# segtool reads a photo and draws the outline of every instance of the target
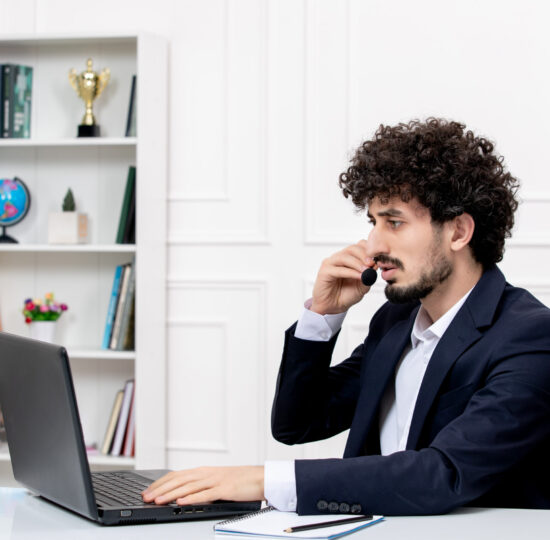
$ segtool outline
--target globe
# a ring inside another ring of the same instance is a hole
[[[0,243],[17,243],[17,240],[5,234],[6,227],[12,226],[18,223],[27,215],[30,205],[31,200],[29,190],[23,181],[16,177],[12,179],[0,179],[0,226],[4,227],[0,238]]]

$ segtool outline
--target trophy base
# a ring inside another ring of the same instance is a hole
[[[78,126],[78,137],[99,137],[100,135],[100,129],[99,125],[82,125],[82,124]]]

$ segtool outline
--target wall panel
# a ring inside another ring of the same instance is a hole
[[[191,279],[174,279],[169,282],[168,323],[168,434],[167,449],[170,468],[180,468],[195,463],[221,464],[259,462],[263,448],[262,442],[256,435],[263,427],[262,395],[260,391],[265,374],[263,366],[266,354],[265,335],[266,283],[262,281]]]

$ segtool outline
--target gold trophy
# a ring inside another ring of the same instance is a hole
[[[100,96],[110,79],[110,70],[106,68],[99,74],[92,70],[92,58],[87,59],[87,70],[79,74],[77,74],[74,68],[69,71],[69,80],[71,85],[79,97],[85,101],[86,111],[83,117],[82,122],[78,127],[78,137],[98,137],[100,134],[100,128],[95,122],[95,118],[92,109],[93,101]]]

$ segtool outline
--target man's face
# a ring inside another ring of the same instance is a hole
[[[382,271],[381,277],[387,282],[385,293],[390,302],[403,303],[424,298],[446,281],[453,271],[452,261],[443,226],[432,224],[429,210],[414,199],[406,203],[395,197],[384,204],[378,199],[373,200],[369,206],[368,216],[374,227],[367,240],[369,251],[369,255],[375,259]]]

